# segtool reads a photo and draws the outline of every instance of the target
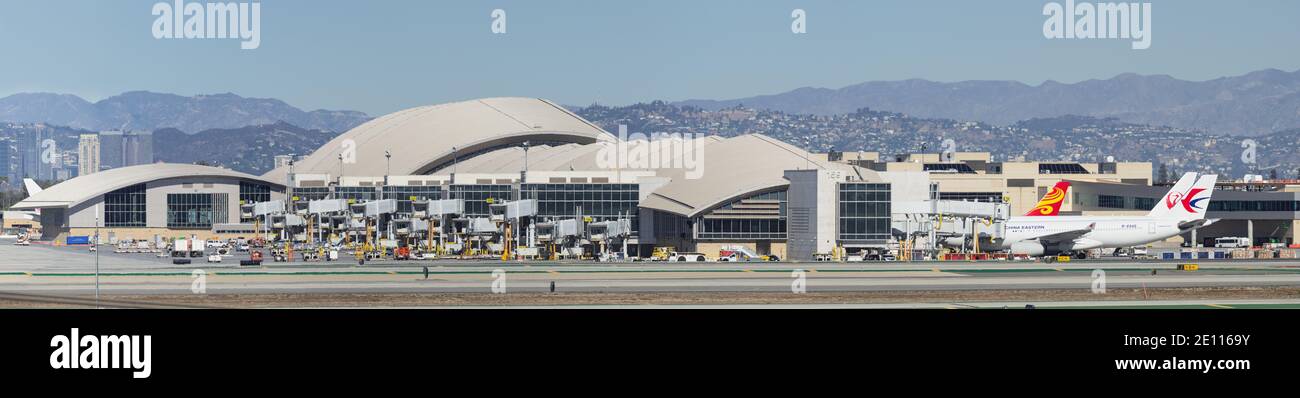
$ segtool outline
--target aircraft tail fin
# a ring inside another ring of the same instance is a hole
[[[1058,215],[1062,204],[1070,187],[1070,183],[1066,181],[1060,181],[1046,193],[1034,207],[1024,215],[1027,216],[1054,216]]]
[[[1203,219],[1217,179],[1217,175],[1206,175],[1196,178],[1196,173],[1186,173],[1155,206],[1148,215],[1153,217],[1174,218],[1182,220]]]
[[[30,196],[35,195],[43,190],[33,179],[29,178],[24,178],[23,183],[29,197]]]

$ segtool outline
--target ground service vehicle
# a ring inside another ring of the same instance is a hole
[[[778,256],[772,255],[760,255],[748,249],[747,247],[740,246],[734,248],[721,250],[718,261],[725,262],[752,261],[780,261]]]
[[[662,246],[660,247],[655,247],[652,253],[651,257],[651,261],[669,261],[671,255],[674,249],[674,247]]]
[[[684,262],[706,262],[707,260],[706,256],[702,253],[690,252],[671,252],[669,261]]]
[[[1248,238],[1240,237],[1224,237],[1215,239],[1215,248],[1247,248],[1251,246],[1251,243]]]

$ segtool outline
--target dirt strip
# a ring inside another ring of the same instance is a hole
[[[1300,287],[1286,286],[1282,287],[1221,287],[1197,288],[1110,289],[1106,294],[1093,294],[1086,289],[1053,290],[886,291],[809,293],[805,294],[750,292],[590,293],[513,293],[507,294],[465,293],[321,294],[221,294],[199,295],[112,295],[106,297],[117,303],[136,303],[164,306],[232,308],[448,306],[594,305],[681,304],[706,305],[767,304],[874,304],[897,303],[945,303],[1019,301],[1044,303],[1054,301],[1173,300],[1300,299]],[[85,305],[59,300],[26,299],[0,296],[0,308],[85,308]]]

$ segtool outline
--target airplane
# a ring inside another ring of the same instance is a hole
[[[1205,214],[1218,175],[1205,175],[1198,178],[1196,173],[1186,173],[1155,206],[1146,216],[1065,216],[1043,217],[1026,216],[1012,217],[1006,222],[1004,238],[993,243],[1014,254],[1043,257],[1050,262],[1062,254],[1084,254],[1089,249],[1131,247],[1163,240],[1209,224],[1214,220],[1205,220]]]
[[[1057,216],[1071,184],[1066,181],[1059,181],[1041,198],[1039,202],[1024,215],[1033,217],[1042,216]],[[939,243],[944,246],[952,248],[963,248],[970,243],[970,235],[943,238]],[[988,241],[983,238],[981,238],[983,246]]]
[[[27,192],[27,196],[30,197],[35,195],[43,191],[43,190],[33,179],[29,178],[24,178],[23,180],[24,186]],[[39,218],[40,212],[40,208],[28,213]]]
[[[1060,181],[1046,193],[1034,207],[1023,216],[1055,216],[1059,214],[1060,208],[1066,197],[1070,184],[1068,181]]]
[[[29,178],[24,178],[23,182],[24,186],[27,191],[29,197],[35,195],[43,190],[33,179]]]

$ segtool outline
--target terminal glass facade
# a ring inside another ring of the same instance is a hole
[[[1121,196],[1105,195],[1099,195],[1098,198],[1097,206],[1102,208],[1125,209],[1125,197]]]
[[[138,184],[104,194],[104,227],[144,227],[146,223],[146,184]]]
[[[271,189],[269,185],[244,181],[239,182],[239,200],[241,204],[248,204],[266,202],[271,201]]]
[[[342,186],[334,188],[335,194],[335,198],[340,199],[345,199],[357,203],[361,203],[378,199],[378,192],[375,187],[366,187]]]
[[[328,187],[300,187],[293,189],[292,197],[295,197],[297,201],[310,201],[327,199],[331,194],[331,189]]]
[[[880,243],[887,242],[891,235],[891,192],[889,184],[867,183],[844,183],[839,185],[839,240],[846,242],[869,243]]]
[[[590,216],[595,221],[605,221],[626,218],[630,219],[634,231],[639,229],[638,217],[639,191],[639,184],[598,183],[594,184],[572,183],[545,183],[541,184],[522,184],[520,190],[520,199],[536,199],[538,203],[538,216],[560,219],[576,217],[580,207],[582,216]]]
[[[228,194],[222,193],[187,193],[183,194],[167,194],[167,227],[177,229],[210,229],[214,223],[226,223],[228,218]]]
[[[787,240],[787,190],[781,190],[759,194],[729,203],[696,220],[697,240]]]
[[[1154,208],[1156,204],[1157,199],[1153,198],[1139,197],[1134,197],[1133,206],[1134,209],[1143,210],[1149,210]]]
[[[413,210],[412,201],[433,200],[438,200],[442,199],[442,190],[440,186],[385,186],[382,188],[381,199],[393,199],[397,201],[397,213],[411,213]]]
[[[1209,202],[1208,211],[1214,211],[1233,212],[1246,211],[1265,212],[1269,211],[1286,212],[1296,212],[1300,207],[1300,202],[1292,201],[1251,201],[1229,200],[1213,200]]]
[[[469,184],[465,185],[451,185],[449,199],[464,199],[465,215],[469,217],[488,217],[490,213],[490,204],[513,200],[513,186],[506,184]]]
[[[938,195],[941,200],[967,201],[974,202],[999,203],[1003,201],[1004,194],[1001,192],[940,192]]]

